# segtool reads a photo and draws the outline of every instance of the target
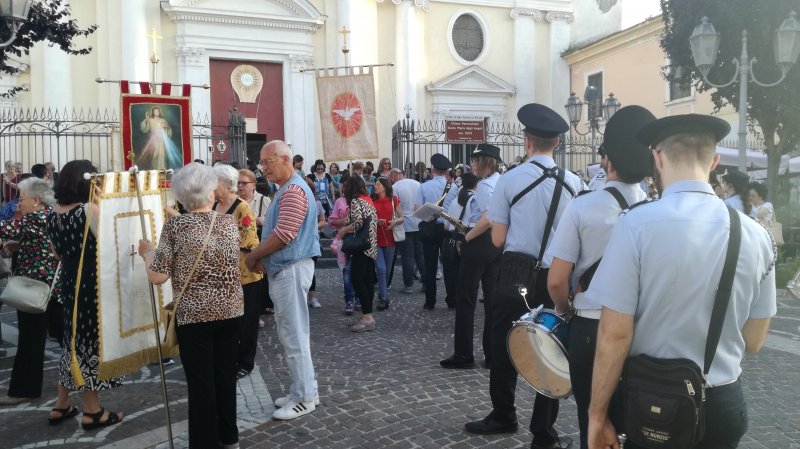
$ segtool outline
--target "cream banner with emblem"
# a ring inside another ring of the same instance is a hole
[[[329,76],[327,71],[322,70],[317,72],[317,86],[322,133],[324,159],[333,161],[374,159],[378,157],[378,143],[376,121],[373,73],[338,76]],[[369,70],[368,66],[361,70]]]
[[[158,360],[150,297],[144,261],[137,253],[139,239],[143,238],[138,204],[133,176],[127,172],[107,173],[100,179],[98,228],[96,232],[97,238],[98,309],[100,344],[99,378],[104,379],[116,377],[137,371],[147,364]],[[166,184],[164,172],[152,171],[138,172],[147,238],[157,244],[165,219],[166,190],[160,187]],[[154,286],[159,316],[159,328],[163,339],[165,314],[161,313],[163,305],[172,301],[172,289],[170,281],[160,286]]]

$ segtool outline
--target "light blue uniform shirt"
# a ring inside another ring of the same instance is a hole
[[[744,213],[744,206],[742,198],[739,194],[736,194],[731,196],[724,200],[725,204],[726,204],[739,211]]]
[[[545,259],[550,260],[555,257],[575,265],[570,285],[574,288],[581,275],[602,257],[615,224],[621,213],[619,203],[610,192],[601,190],[577,197],[568,205],[558,224],[558,228],[547,250]],[[627,184],[617,181],[606,181],[605,188],[614,187],[622,194],[629,206],[646,199],[645,193],[641,191],[638,184]],[[581,310],[600,310],[603,306],[588,299],[584,291],[575,296],[574,303],[575,308]]]
[[[529,158],[527,162],[507,172],[498,179],[489,209],[490,220],[509,226],[503,252],[519,252],[538,258],[545,226],[556,183],[553,178],[548,178],[524,196],[511,208],[511,202],[516,195],[542,176],[543,170],[529,161],[536,161],[548,169],[557,165],[550,156],[536,155]],[[554,228],[556,228],[563,213],[572,198],[571,194],[564,187],[555,217]],[[584,184],[579,177],[566,170],[565,181],[576,193],[582,190]],[[551,260],[544,257],[542,263],[542,267],[549,268]],[[548,244],[553,241],[551,233]]]
[[[718,199],[708,182],[682,181],[674,183],[665,189],[660,200],[631,210],[617,221],[603,258],[587,294],[590,301],[634,318],[634,330],[630,355],[646,354],[661,358],[689,358],[703,368],[705,346],[713,304],[721,275],[729,239],[730,219],[724,203]],[[724,385],[739,379],[745,344],[741,330],[747,320],[771,317],[776,313],[775,252],[767,230],[741,213],[741,246],[731,296],[718,347],[707,378],[712,386]]]
[[[443,194],[447,182],[445,176],[435,176],[430,180],[421,184],[419,194],[417,198],[416,205],[422,205],[428,203],[436,203]],[[441,206],[445,212],[449,210],[450,204],[457,198],[458,192],[458,187],[453,183],[448,193]],[[439,223],[445,223],[442,218],[437,219]]]
[[[469,215],[465,217],[465,221],[470,227],[474,227],[477,223],[482,213],[488,210],[494,191],[497,182],[500,177],[499,173],[496,172],[488,177],[483,179],[478,183],[474,199],[475,201],[475,207],[471,209]]]

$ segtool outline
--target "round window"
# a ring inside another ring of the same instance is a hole
[[[463,14],[456,19],[453,25],[451,38],[456,52],[460,57],[466,61],[471,62],[475,61],[481,54],[484,48],[484,32],[478,20],[472,14]]]

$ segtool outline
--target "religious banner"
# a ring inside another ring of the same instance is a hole
[[[192,146],[191,99],[184,88],[184,96],[152,95],[146,94],[129,94],[123,89],[122,98],[121,117],[122,143],[124,166],[127,170],[134,164],[141,170],[155,170],[178,169],[192,160]]]
[[[99,181],[99,214],[96,232],[97,240],[97,266],[98,322],[100,339],[99,356],[99,379],[108,379],[137,371],[149,363],[158,362],[158,357],[149,289],[144,261],[137,253],[139,239],[143,238],[134,179],[130,172],[106,173]],[[140,171],[138,177],[142,199],[144,220],[147,233],[145,237],[157,244],[165,219],[164,206],[167,192],[161,188],[165,184],[164,172],[152,171]],[[159,286],[154,286],[155,296],[159,313],[159,329],[163,337],[165,316],[161,311],[164,305],[172,301],[172,290],[170,281]],[[175,354],[163,354],[167,357]]]
[[[324,159],[333,161],[373,159],[378,158],[378,144],[376,120],[374,83],[372,73],[340,76],[326,76],[326,71],[318,71],[317,86],[321,123]]]

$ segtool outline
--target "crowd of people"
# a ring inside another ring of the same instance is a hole
[[[354,334],[379,330],[378,312],[391,308],[390,288],[399,257],[403,294],[424,292],[423,310],[433,311],[440,299],[456,313],[453,344],[439,364],[444,369],[475,368],[475,309],[482,295],[484,318],[482,341],[483,367],[490,369],[491,414],[465,425],[466,432],[485,434],[514,432],[518,427],[515,393],[518,374],[509,352],[507,336],[517,320],[539,305],[569,322],[569,377],[577,406],[581,449],[618,447],[617,429],[625,429],[618,384],[627,357],[642,354],[664,358],[685,358],[703,366],[705,337],[716,293],[715,279],[722,276],[729,233],[742,237],[727,313],[721,320],[721,335],[705,385],[705,436],[695,447],[712,448],[736,447],[747,426],[740,376],[743,352],[759,350],[775,311],[774,243],[762,224],[776,219],[765,187],[732,168],[718,177],[715,143],[729,132],[726,123],[713,117],[690,115],[657,119],[641,106],[626,106],[609,119],[600,152],[602,171],[590,190],[580,176],[557,167],[552,154],[568,124],[546,105],[528,104],[517,112],[524,129],[525,154],[506,166],[498,146],[478,144],[467,165],[455,166],[441,153],[415,169],[415,180],[383,158],[376,168],[370,161],[340,165],[316,159],[305,174],[304,160],[280,140],[268,143],[245,169],[232,164],[189,163],[172,176],[172,188],[179,207],[170,208],[157,245],[143,239],[138,247],[151,284],[173,283],[181,361],[188,385],[190,447],[238,447],[235,382],[253,371],[262,314],[273,314],[290,377],[289,390],[275,401],[274,419],[291,420],[315,411],[320,397],[311,353],[309,309],[322,306],[314,294],[321,237],[329,236],[342,277],[343,314],[357,316],[350,328]],[[82,412],[81,424],[86,431],[120,423],[124,415],[101,407],[99,392],[123,385],[122,378],[98,379],[97,302],[95,265],[80,262],[95,259],[97,204],[90,201],[91,183],[82,175],[98,171],[89,160],[67,162],[57,174],[52,163],[34,165],[26,175],[16,163],[5,163],[0,239],[12,260],[13,272],[56,286],[46,314],[18,312],[19,346],[7,394],[0,405],[16,405],[42,396],[44,347],[48,331],[62,346],[56,399],[47,420],[54,426]],[[541,393],[536,396],[531,423],[532,448],[568,448],[573,442],[555,431],[560,400]],[[415,212],[434,204],[442,212],[423,222]],[[72,390],[83,392],[82,411],[69,400]],[[739,228],[729,218],[728,207],[743,214]],[[437,291],[441,272],[445,292]]]

